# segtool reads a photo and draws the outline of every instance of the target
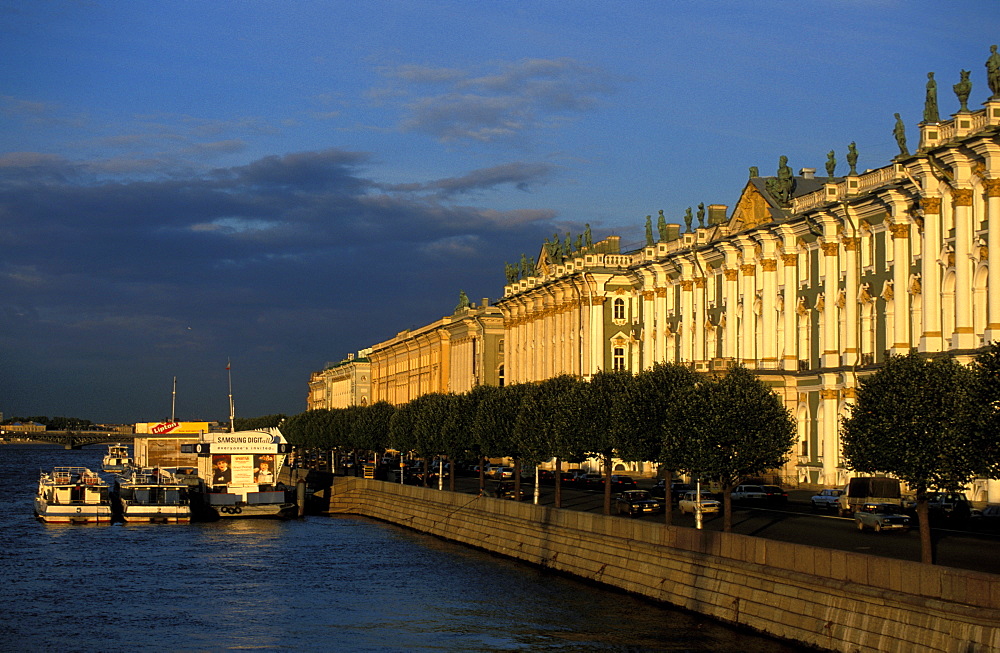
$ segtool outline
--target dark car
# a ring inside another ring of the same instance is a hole
[[[530,499],[533,495],[522,487],[519,495],[515,495],[515,483],[511,481],[501,481],[496,483],[493,491],[494,495],[498,498],[522,501]]]
[[[762,488],[766,494],[765,501],[771,503],[787,503],[789,494],[780,487],[775,485],[761,485]]]
[[[663,510],[663,503],[652,497],[649,491],[643,490],[627,490],[617,495],[615,499],[616,510],[619,515],[625,514],[633,516],[645,513],[655,513]]]
[[[637,485],[632,477],[625,475],[611,475],[611,486],[613,492],[621,492],[627,490],[633,490],[637,489]]]
[[[676,505],[683,494],[689,491],[695,490],[694,486],[690,484],[681,482],[673,482],[671,485],[671,502]],[[661,478],[654,487],[650,490],[653,497],[662,499],[665,498],[665,480]]]
[[[905,532],[909,531],[911,524],[910,516],[904,514],[899,505],[883,503],[867,503],[860,506],[854,517],[857,530],[862,531],[866,528],[870,528],[877,533],[889,530],[895,530]]]

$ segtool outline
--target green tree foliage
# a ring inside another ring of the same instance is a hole
[[[285,414],[274,414],[251,418],[238,418],[234,419],[234,427],[236,431],[249,430],[258,430],[279,427],[286,418]]]
[[[982,448],[980,452],[986,467],[986,478],[1000,478],[1000,343],[993,342],[980,353],[973,366],[977,379],[977,401],[981,414],[981,423],[984,430],[981,444]]]
[[[688,432],[680,448],[678,459],[692,476],[719,481],[723,491],[723,530],[730,533],[732,526],[731,491],[743,478],[758,475],[784,464],[795,439],[795,422],[779,397],[743,366],[733,367],[722,379],[699,382],[685,404],[683,423]]]
[[[355,448],[363,451],[382,452],[389,446],[389,428],[390,420],[395,410],[394,406],[383,400],[363,408],[358,417],[352,424],[351,442]]]
[[[637,440],[634,431],[636,426],[631,420],[629,397],[633,395],[636,378],[630,372],[622,370],[616,371],[604,370],[595,374],[587,386],[586,397],[587,428],[581,431],[584,439],[584,447],[586,451],[601,458],[603,466],[604,482],[604,514],[611,514],[611,489],[612,460],[619,444]]]
[[[983,393],[974,370],[946,357],[929,359],[916,354],[891,357],[880,370],[860,383],[856,400],[842,426],[843,454],[849,468],[856,472],[868,474],[884,473],[896,476],[916,492],[923,563],[934,562],[927,506],[928,489],[955,490],[967,485],[973,478],[990,474],[989,462],[984,454],[993,447],[983,426],[985,412],[979,400]],[[982,369],[992,367],[993,361],[985,360]]]
[[[696,384],[703,377],[686,366],[676,364],[656,363],[652,368],[639,373],[630,389],[625,406],[627,410],[625,418],[634,426],[626,434],[620,445],[619,454],[623,459],[633,461],[657,461],[664,472],[666,506],[672,505],[671,486],[673,473],[686,467],[681,459],[684,439],[690,432],[685,422],[685,405]],[[672,510],[664,510],[666,525],[671,524]]]

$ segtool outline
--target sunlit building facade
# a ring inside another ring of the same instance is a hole
[[[881,168],[835,176],[832,164],[824,177],[805,167],[793,176],[783,159],[775,178],[752,174],[733,208],[714,204],[681,234],[677,225],[667,225],[653,237],[647,223],[647,247],[621,253],[614,237],[567,253],[543,247],[531,271],[509,281],[498,304],[505,318],[506,374],[508,382],[539,381],[565,372],[588,378],[601,369],[640,371],[658,362],[683,363],[704,371],[722,371],[737,361],[752,369],[780,395],[798,422],[798,443],[783,473],[787,481],[840,486],[850,475],[841,456],[839,422],[853,398],[860,378],[876,369],[890,354],[948,351],[967,363],[983,345],[1000,338],[1000,266],[988,263],[1000,260],[1000,101],[988,100],[982,110],[961,112],[944,121],[920,124],[917,152],[910,154],[901,139],[901,154]],[[974,500],[1000,500],[1000,485],[978,480],[970,490]]]
[[[370,350],[362,350],[356,355],[350,353],[345,360],[327,365],[322,371],[311,373],[307,406],[307,410],[345,408],[351,406],[367,406],[371,401],[371,364],[368,357]]]

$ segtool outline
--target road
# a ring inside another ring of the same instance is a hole
[[[789,502],[783,506],[767,507],[734,506],[732,532],[781,541],[862,553],[890,558],[920,561],[919,534],[915,528],[907,533],[888,533],[876,534],[871,531],[857,532],[853,519],[812,512],[809,501],[812,492],[792,490],[789,494]],[[932,532],[937,551],[937,563],[946,566],[1000,574],[1000,532],[974,532],[934,528]],[[603,512],[603,492],[572,489],[563,487],[562,508],[598,512]],[[475,494],[480,490],[477,477],[458,477],[456,491]],[[671,522],[677,526],[695,527],[694,517],[674,510]],[[722,531],[722,515],[706,515],[703,524],[704,529]],[[539,504],[554,506],[554,486],[541,486]],[[662,522],[665,516],[658,514],[633,518]],[[640,479],[639,488],[652,486],[652,480]],[[525,484],[524,490],[531,494],[533,487]],[[496,482],[487,480],[488,491]]]

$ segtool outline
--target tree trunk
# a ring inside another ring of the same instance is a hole
[[[456,470],[455,465],[451,464],[456,460],[452,456],[448,456],[449,478],[449,492],[456,492]]]
[[[554,505],[555,508],[561,508],[561,459],[556,456],[555,463],[555,482]]]
[[[604,488],[604,515],[611,515],[611,486],[612,464],[612,455],[609,453],[604,455],[604,475],[605,479]]]
[[[672,506],[673,502],[671,486],[672,484],[672,471],[668,469],[664,474],[664,482],[665,486],[664,495],[664,521],[666,526],[672,526]]]
[[[421,485],[424,487],[430,487],[429,482],[430,460],[426,457],[424,457],[423,462],[423,476]]]
[[[921,547],[921,562],[927,564],[935,564],[935,554],[934,550],[930,524],[930,518],[927,500],[926,488],[918,488],[916,497],[917,501],[916,509]]]
[[[726,483],[728,484],[723,485],[723,504],[722,508],[724,513],[723,518],[723,532],[728,533],[732,531],[732,502],[731,495],[734,485]]]
[[[480,495],[485,495],[485,475],[486,457],[482,456],[480,459],[479,472],[479,481]]]
[[[521,458],[514,458],[514,501],[520,501],[521,474]]]

